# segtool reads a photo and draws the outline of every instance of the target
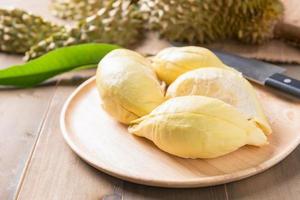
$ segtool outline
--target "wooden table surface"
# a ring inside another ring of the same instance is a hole
[[[74,154],[64,141],[59,128],[59,114],[66,99],[76,86],[65,86],[58,77],[55,85],[30,89],[0,90],[0,200],[14,199],[31,200],[66,200],[83,199],[87,200],[100,199],[203,199],[252,199],[286,199],[293,200],[300,199],[300,146],[295,150],[283,161],[265,172],[244,180],[227,184],[211,187],[192,189],[169,189],[144,186],[123,181],[100,172],[87,164]],[[32,0],[1,0],[0,6],[11,5],[26,9],[53,20],[47,9],[47,0],[36,1]],[[9,55],[0,54],[0,67],[4,68],[12,64],[21,63],[21,57]],[[291,76],[300,79],[300,66],[285,66]],[[92,75],[94,70],[80,72],[85,75]],[[70,73],[65,76],[73,76],[75,73]]]

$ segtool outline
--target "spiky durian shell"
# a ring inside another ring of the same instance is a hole
[[[78,23],[75,27],[61,31],[52,35],[46,39],[41,41],[30,49],[26,54],[25,59],[31,59],[40,56],[49,51],[60,47],[89,42],[101,42],[118,44],[125,47],[134,43],[140,39],[142,35],[143,26],[143,22],[141,14],[138,10],[138,8],[136,4],[129,0],[115,0],[117,1],[112,1],[105,7],[101,9],[95,14]]]
[[[51,5],[51,9],[53,14],[58,17],[63,19],[72,20],[80,20],[92,15],[96,13],[101,7],[105,2],[108,2],[108,0],[52,0]]]
[[[42,39],[62,29],[62,27],[52,24],[54,23],[49,22],[38,16],[31,14],[19,9],[0,9],[0,51],[11,53],[23,53],[30,49],[31,45],[32,46]]]
[[[187,42],[192,44],[213,42],[219,40],[235,38],[247,43],[260,43],[273,37],[274,27],[277,21],[281,18],[283,11],[283,6],[279,0],[247,0],[243,1],[237,0],[150,0],[140,0],[140,6],[145,18],[149,18],[149,28],[155,30],[159,31],[160,35],[170,41]]]

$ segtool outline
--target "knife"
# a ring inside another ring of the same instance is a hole
[[[280,91],[294,96],[300,98],[300,81],[290,77],[282,74],[285,70],[285,69],[275,65],[260,61],[253,59],[244,58],[236,55],[229,54],[224,52],[218,51],[213,50],[214,53],[227,65],[234,68],[243,74],[246,78],[250,80],[266,86],[271,87]]]

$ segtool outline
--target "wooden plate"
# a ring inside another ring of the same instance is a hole
[[[198,187],[215,185],[229,182],[245,178],[263,171],[274,165],[286,157],[292,150],[296,148],[300,140],[300,107],[299,103],[280,98],[263,88],[256,86],[264,108],[269,119],[274,133],[269,138],[270,144],[260,148],[248,146],[243,147],[233,153],[214,159],[198,159],[194,160],[190,159],[184,159],[170,155],[160,150],[151,142],[145,139],[134,136],[127,132],[127,127],[120,124],[110,117],[101,109],[100,102],[95,84],[95,78],[92,78],[81,85],[70,97],[65,104],[61,114],[60,122],[63,135],[66,141],[77,154],[91,165],[100,170],[113,176],[129,181],[142,184],[154,186],[173,187]]]

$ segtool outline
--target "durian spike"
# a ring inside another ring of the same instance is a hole
[[[160,33],[161,37],[165,38],[170,41],[181,42],[185,42],[191,44],[196,44],[213,42],[226,39],[238,39],[244,42],[253,43],[260,43],[268,40],[274,37],[274,28],[276,23],[281,19],[283,12],[283,8],[282,3],[278,0],[247,0],[243,1],[237,0],[203,0],[199,1],[193,0],[185,1],[187,0],[140,0],[139,4],[141,9],[144,14],[145,18],[149,18],[148,28],[152,30],[156,30]]]
[[[96,13],[108,0],[52,0],[51,5],[51,10],[53,14],[57,17],[64,19],[71,20],[81,20]]]
[[[0,8],[0,51],[4,52],[13,53],[25,53],[32,46],[44,38],[49,36],[54,33],[58,31],[63,30],[63,27],[54,24],[50,22],[45,20],[41,17],[36,15],[31,14],[23,10],[11,8],[12,9],[4,9]]]
[[[114,1],[112,0],[103,8],[102,8],[95,14],[78,23],[73,27],[56,33],[34,45],[26,54],[25,59],[27,60],[38,57],[49,51],[60,47],[89,42],[112,43],[127,47],[138,41],[142,36],[143,26],[143,22],[141,14],[138,9],[136,4],[129,0],[118,0]]]

